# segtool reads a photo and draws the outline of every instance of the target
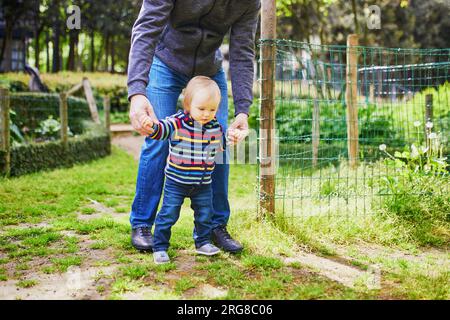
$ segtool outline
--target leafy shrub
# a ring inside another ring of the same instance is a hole
[[[58,73],[42,73],[41,77],[43,81],[49,88],[51,92],[56,93],[66,91],[82,81],[83,77],[87,77],[92,85],[93,93],[97,103],[98,108],[102,110],[103,102],[102,97],[108,94],[111,98],[111,111],[123,112],[127,111],[128,107],[126,76],[119,74],[113,74],[102,72],[87,73],[77,72],[60,72]],[[23,92],[28,91],[28,87],[29,75],[22,73],[7,73],[3,75],[0,84],[7,88],[12,92]],[[84,98],[84,93],[82,89],[77,93],[77,97]]]
[[[32,132],[37,129],[42,121],[47,120],[50,115],[55,119],[59,119],[60,114],[59,109],[59,95],[55,94],[35,93],[13,93],[10,97],[10,107],[15,113],[15,118],[14,123],[20,128],[22,132]],[[82,121],[90,118],[90,111],[86,100],[74,97],[68,97],[68,112],[69,126],[74,134],[79,134],[83,132]]]
[[[306,100],[299,103],[290,101],[286,102],[281,101],[277,107],[276,124],[280,138],[295,138],[300,142],[311,142],[314,105],[312,100]],[[394,126],[389,117],[381,113],[373,103],[358,109],[359,131],[360,144],[373,144],[377,145],[382,141],[398,139]],[[320,117],[320,140],[329,143],[333,143],[337,140],[347,140],[346,107],[341,103],[319,103]]]
[[[50,115],[48,119],[41,121],[39,127],[35,131],[39,136],[38,141],[41,140],[48,140],[52,141],[57,140],[60,138],[61,132],[61,125],[59,121],[55,119]],[[68,136],[72,136],[73,135],[69,127],[68,130]]]
[[[449,177],[447,159],[443,154],[443,150],[440,140],[442,135],[431,132],[432,124],[427,125],[429,133],[423,146],[420,142],[419,127],[421,123],[415,123],[418,130],[417,141],[409,147],[405,147],[403,151],[397,151],[392,155],[386,151],[386,145],[380,145],[380,150],[386,153],[388,157],[385,161],[390,173],[382,178],[380,193],[384,195],[381,210],[384,214],[396,216],[400,221],[408,226],[414,239],[421,244],[428,244],[439,245],[450,241],[450,196],[448,191]]]
[[[110,138],[107,134],[97,135],[90,133],[69,139],[68,148],[65,148],[61,141],[53,141],[42,143],[33,143],[11,148],[11,176],[17,176],[34,172],[64,167],[69,167],[76,163],[81,163],[109,155],[111,151]],[[4,171],[5,157],[4,152],[0,152],[0,172]]]
[[[110,114],[111,118],[111,123],[128,123],[130,122],[129,115],[127,112],[114,112]]]
[[[448,191],[448,187],[449,181],[448,177],[440,177],[418,173],[409,172],[406,176],[398,176],[388,175],[381,180],[386,190],[389,190],[389,195],[384,195],[379,212],[383,215],[394,216],[399,219],[398,221],[408,227],[410,231],[412,239],[423,245],[441,245],[450,242],[450,197]]]
[[[449,134],[450,128],[450,112],[449,108],[450,102],[450,83],[447,82],[437,88],[429,87],[418,93],[409,101],[405,105],[402,112],[397,112],[393,114],[393,118],[399,118],[395,121],[401,121],[405,133],[411,132],[413,133],[417,130],[414,126],[414,122],[419,121],[423,121],[425,113],[426,99],[427,95],[431,94],[433,98],[433,122],[435,131]]]

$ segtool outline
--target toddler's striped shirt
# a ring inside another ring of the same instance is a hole
[[[194,120],[186,111],[180,111],[175,114],[166,118],[153,126],[154,132],[149,137],[156,140],[169,140],[169,154],[167,164],[165,168],[166,177],[184,184],[207,184],[211,183],[211,175],[216,163],[214,159],[218,151],[224,151],[225,143],[223,143],[223,130],[216,118],[203,125]]]

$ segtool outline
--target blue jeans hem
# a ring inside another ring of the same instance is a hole
[[[210,244],[211,244],[211,241],[205,241],[198,244],[196,242],[195,245],[196,249],[197,249],[203,246],[203,245]]]
[[[153,253],[155,252],[162,251],[167,252],[168,250],[168,248],[157,248],[153,247],[152,249]]]
[[[133,225],[132,228],[133,230],[138,228],[145,227],[150,227],[151,229],[152,225],[143,224],[139,224],[137,225]]]

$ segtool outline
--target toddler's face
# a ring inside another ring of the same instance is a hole
[[[191,105],[188,111],[190,112],[192,118],[203,125],[207,123],[212,120],[215,116],[217,112],[220,101],[220,96],[219,99],[215,98],[211,98],[209,94],[203,90],[199,90],[194,94],[192,98]]]

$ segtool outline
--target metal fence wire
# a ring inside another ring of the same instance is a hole
[[[0,94],[0,150],[4,150],[5,148],[5,140],[4,142],[5,136],[4,128],[5,126],[5,111],[4,111],[6,104],[6,99],[9,99],[4,94]]]
[[[431,158],[441,162],[449,155],[450,99],[450,49],[401,49],[357,46],[353,47],[356,58],[356,81],[349,81],[347,61],[348,46],[316,45],[285,40],[261,40],[259,46],[274,46],[276,50],[275,73],[275,124],[279,163],[275,178],[275,211],[290,217],[303,217],[311,215],[368,214],[383,204],[384,198],[395,195],[397,191],[389,186],[389,182],[408,178],[394,165],[397,160],[407,164],[417,151],[424,162]],[[349,162],[348,99],[349,85],[355,90],[357,96],[353,97],[357,111],[357,130],[355,138],[357,142],[357,163],[353,167]],[[449,193],[448,174],[441,172],[439,192]],[[424,164],[418,170],[432,175]],[[264,75],[259,75],[259,80],[264,79]]]
[[[59,140],[61,137],[61,109],[60,98],[58,94],[48,94],[30,93],[10,93],[10,128],[13,147],[25,144]],[[67,102],[68,108],[68,126],[67,130],[69,136],[81,135],[85,130],[85,126],[92,122],[87,102],[83,99],[73,97],[69,97]]]

